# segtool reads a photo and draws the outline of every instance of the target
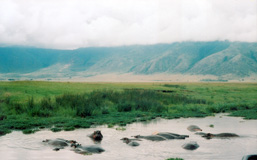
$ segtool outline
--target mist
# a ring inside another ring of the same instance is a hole
[[[171,0],[136,0],[138,1],[122,0],[58,0],[0,0],[0,45],[18,45],[62,49],[73,49],[82,47],[99,46],[115,46],[139,44],[145,44],[168,43],[186,41],[210,41],[221,40],[255,42],[257,41],[257,0]]]

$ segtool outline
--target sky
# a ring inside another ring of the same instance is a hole
[[[145,44],[168,43],[186,41],[208,41],[223,40],[236,41],[257,42],[257,0],[0,0],[0,45],[8,46],[15,45],[30,46],[46,48],[67,49],[74,49],[82,47],[97,46],[116,46],[140,44]]]

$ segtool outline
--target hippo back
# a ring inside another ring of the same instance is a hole
[[[135,147],[133,146],[137,146],[141,145],[137,142],[133,141],[129,142],[128,145]]]
[[[192,132],[201,131],[203,130],[201,129],[199,129],[201,128],[195,125],[191,125],[187,127],[188,130]]]
[[[257,160],[257,155],[247,155],[243,157],[242,160]]]
[[[198,142],[190,142],[185,144],[181,147],[187,150],[194,150],[198,148],[200,146],[196,143]]]
[[[89,152],[94,153],[100,153],[106,151],[104,149],[99,146],[86,146],[81,148],[83,148],[83,149]]]
[[[159,141],[168,140],[166,138],[158,135],[152,135],[148,136],[142,136],[142,138],[153,141]]]
[[[221,137],[225,137],[223,138],[230,137],[239,137],[239,135],[232,133],[219,133],[221,134],[217,134],[214,136]]]

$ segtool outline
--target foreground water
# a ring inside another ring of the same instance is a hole
[[[188,160],[240,160],[244,155],[251,154],[257,154],[257,120],[243,120],[242,118],[223,116],[225,115],[216,115],[215,117],[197,118],[182,118],[173,120],[157,119],[147,123],[136,123],[127,125],[125,131],[120,131],[113,128],[108,128],[105,126],[96,126],[95,128],[85,129],[80,129],[73,131],[60,132],[54,133],[48,130],[44,130],[30,135],[25,135],[21,132],[16,131],[4,136],[0,137],[0,159],[11,160],[74,160],[72,159],[81,160],[99,160],[103,159],[108,160],[129,160],[133,159],[142,160],[162,160],[173,157],[179,157]],[[58,151],[53,151],[51,147],[42,143],[42,140],[58,138],[71,139],[75,140],[85,145],[93,145],[94,143],[87,135],[93,132],[95,130],[101,130],[104,137],[100,145],[107,151],[100,154],[86,155],[81,155],[74,152],[68,147],[65,149]],[[171,132],[181,134],[188,134],[190,137],[184,140],[170,140],[158,142],[154,142],[145,140],[139,142],[141,146],[135,147],[129,146],[121,141],[120,139],[124,137],[130,137],[134,135],[149,135],[157,132]],[[220,139],[215,139],[207,140],[185,129],[191,124],[195,124],[202,128],[204,132],[218,133],[225,132],[229,132],[239,134],[240,138]],[[181,147],[184,144],[191,141],[196,141],[200,146],[197,150],[191,151],[186,150]],[[211,124],[215,127],[210,127]]]

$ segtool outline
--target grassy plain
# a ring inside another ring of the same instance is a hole
[[[15,130],[21,130],[26,134],[33,133],[43,128],[50,128],[53,132],[57,132],[61,130],[69,131],[78,128],[87,128],[93,125],[106,124],[110,127],[116,124],[123,126],[136,121],[146,121],[158,117],[168,118],[169,119],[183,117],[203,117],[212,115],[215,113],[229,113],[233,116],[241,116],[247,119],[257,119],[257,83],[156,83],[81,83],[61,82],[27,81],[17,81],[13,82],[0,82],[0,136]]]

